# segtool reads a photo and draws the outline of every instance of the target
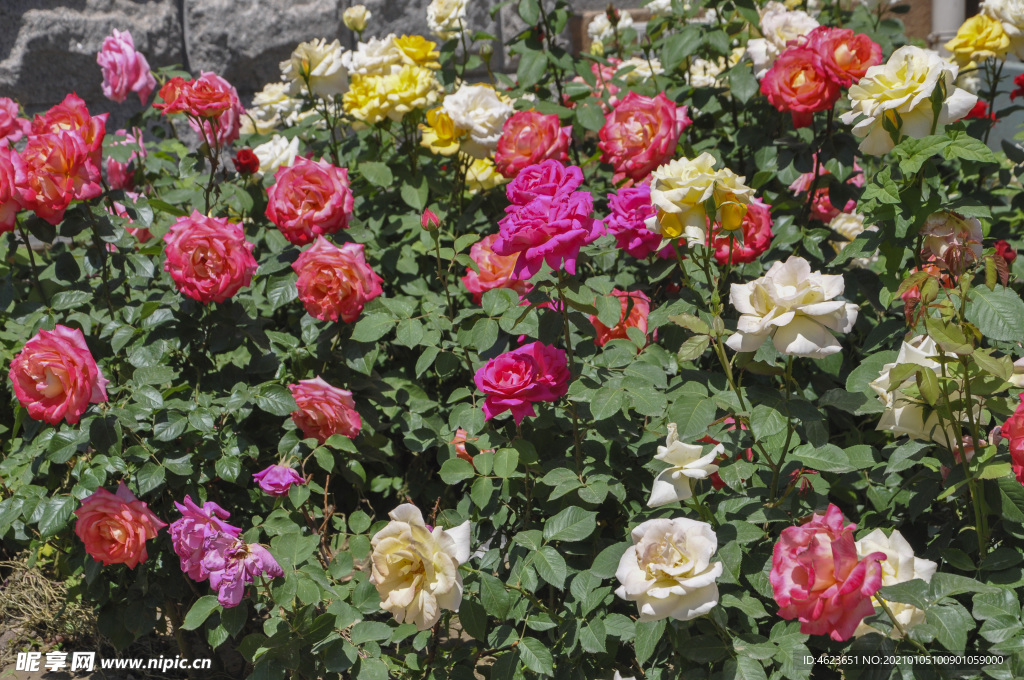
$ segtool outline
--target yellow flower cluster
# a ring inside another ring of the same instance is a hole
[[[420,36],[404,36],[392,37],[390,44],[383,47],[389,54],[396,55],[387,58],[398,62],[384,70],[352,75],[348,91],[343,95],[343,106],[347,114],[364,124],[371,125],[388,118],[399,122],[411,111],[428,109],[436,103],[442,88],[433,71],[439,68],[437,44]]]

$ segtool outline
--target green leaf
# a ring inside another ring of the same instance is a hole
[[[588,511],[576,506],[571,506],[554,515],[544,523],[543,531],[545,539],[549,541],[579,541],[589,537],[596,528],[596,512]]]
[[[500,478],[510,478],[515,474],[519,461],[519,453],[516,449],[504,448],[499,450],[494,454],[493,473]]]
[[[944,351],[960,355],[966,355],[972,352],[973,348],[960,328],[953,324],[944,323],[941,319],[929,317],[925,322],[928,334]]]
[[[382,313],[376,313],[374,314],[368,314],[359,319],[353,328],[351,339],[357,342],[375,342],[388,333],[397,321],[390,314]]]
[[[545,644],[535,638],[526,637],[521,639],[518,648],[524,665],[529,669],[540,675],[553,675],[553,658],[551,652]]]
[[[925,610],[927,623],[934,627],[937,641],[948,650],[955,652],[963,652],[966,646],[968,633],[974,630],[975,626],[974,620],[966,610],[959,604],[940,606],[934,606]]]
[[[53,297],[52,302],[52,306],[56,311],[61,311],[85,306],[93,300],[93,293],[88,291],[67,290],[56,293]]]
[[[576,108],[576,115],[577,119],[584,128],[591,131],[598,131],[605,125],[605,116],[599,104],[589,101],[583,101]],[[616,324],[621,313],[621,304],[617,298],[611,298],[615,304],[616,310],[616,319],[610,323],[601,321],[607,325],[612,326]]]
[[[1021,329],[1024,329],[1024,302],[1013,290],[998,286],[993,291],[984,286],[977,286],[971,289],[971,296],[967,306],[966,316],[969,321],[979,328],[982,334],[989,339],[1007,342],[1018,342],[1021,338]]]
[[[615,544],[606,548],[599,553],[595,559],[590,571],[596,576],[603,579],[611,578],[616,572],[622,556],[632,543],[630,542],[624,542]]]
[[[730,94],[742,103],[746,103],[761,90],[752,69],[744,63],[740,63],[730,69],[729,72]]]
[[[523,88],[529,88],[539,82],[547,70],[548,64],[548,56],[544,50],[530,50],[525,52],[521,56],[517,71],[519,86]]]
[[[183,623],[181,627],[185,630],[195,630],[204,623],[211,613],[219,607],[218,601],[216,595],[206,595],[201,597],[195,602],[186,615]]]
[[[265,411],[274,415],[283,416],[289,415],[298,408],[296,403],[289,389],[281,385],[271,383],[262,385],[254,396],[258,407]]]
[[[675,403],[669,406],[667,414],[668,421],[676,423],[680,441],[688,442],[705,434],[716,416],[716,406],[713,400],[705,396],[688,392],[681,392]]]
[[[662,53],[662,64],[667,73],[673,72],[683,64],[685,60],[693,54],[701,44],[701,28],[693,25],[687,25],[677,33],[669,36],[665,41]]]
[[[548,545],[542,547],[534,553],[533,565],[540,577],[556,588],[562,589],[567,575],[567,568],[565,560],[554,547]]]
[[[664,633],[666,626],[666,620],[663,619],[655,621],[636,622],[636,633],[634,641],[634,646],[637,662],[642,666],[653,654]]]
[[[362,645],[368,642],[372,641],[380,643],[386,643],[391,637],[393,629],[386,623],[375,621],[362,621],[355,624],[351,630],[350,639],[353,644],[358,645]]]
[[[370,183],[381,187],[390,188],[394,182],[393,174],[391,170],[385,163],[379,162],[363,162],[358,165],[358,172]]]
[[[48,538],[60,532],[67,524],[75,507],[79,504],[72,496],[52,496],[46,503],[46,508],[38,524],[38,528],[41,538]]]
[[[440,474],[441,478],[446,484],[453,485],[474,477],[476,473],[472,464],[465,460],[457,457],[448,460],[443,463],[440,469]]]

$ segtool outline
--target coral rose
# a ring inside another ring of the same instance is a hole
[[[56,425],[65,420],[72,425],[77,424],[90,403],[96,404],[108,401],[105,389],[108,382],[103,376],[87,346],[82,331],[57,324],[53,331],[41,330],[25,344],[22,350],[12,361],[9,373],[16,397],[32,418]]]
[[[304,245],[312,242],[316,236],[334,233],[349,226],[348,221],[354,207],[354,198],[350,189],[347,169],[334,166],[325,160],[315,161],[298,157],[292,165],[279,168],[275,175],[275,182],[268,192],[267,216],[290,242],[296,245]]]
[[[475,303],[480,304],[483,293],[496,288],[509,288],[516,291],[521,296],[532,290],[532,284],[513,277],[513,272],[518,255],[504,256],[496,254],[493,250],[493,244],[499,238],[499,234],[491,234],[474,244],[470,251],[470,257],[477,266],[478,272],[471,267],[467,267],[465,276],[461,277],[462,284],[471,294]]]
[[[235,538],[241,533],[241,529],[233,526],[224,521],[230,516],[229,512],[214,502],[208,500],[200,507],[187,495],[182,503],[173,502],[182,517],[172,523],[169,528],[174,550],[179,558],[182,571],[195,581],[200,582],[208,578],[209,574],[203,564],[206,542],[221,533]]]
[[[194,211],[191,215],[179,218],[163,237],[166,243],[166,260],[164,268],[171,276],[180,292],[202,303],[222,302],[235,294],[243,287],[250,285],[252,277],[257,268],[257,263],[252,254],[254,245],[246,240],[244,231],[240,225],[230,222],[225,218],[211,218]]]
[[[90,176],[95,182],[99,181],[103,140],[106,133],[105,123],[109,115],[105,113],[98,116],[91,116],[84,101],[72,92],[59,104],[52,107],[43,115],[37,115],[32,122],[32,135],[59,134],[67,132],[76,133],[84,145],[88,156]]]
[[[837,506],[830,504],[824,515],[815,514],[803,525],[784,528],[775,546],[769,578],[775,598],[780,607],[779,615],[786,620],[799,619],[801,633],[812,635],[829,635],[833,640],[843,641],[852,637],[860,622],[874,611],[871,598],[882,586],[882,569],[880,563],[887,555],[883,552],[874,552],[858,557],[853,535],[856,524],[844,524],[844,516]]]
[[[454,528],[428,527],[425,523],[421,511],[412,504],[402,504],[389,513],[391,521],[371,538],[371,571],[370,582],[375,585],[381,600],[381,607],[392,613],[398,623],[414,623],[419,630],[428,630],[438,622],[442,610],[458,611],[462,601],[463,584],[459,566],[469,561],[471,528],[469,520]]]
[[[654,169],[670,160],[674,155],[680,135],[692,122],[687,115],[687,106],[677,106],[662,93],[652,98],[630,91],[606,117],[606,121],[599,132],[599,147],[602,152],[601,161],[612,165],[615,171],[614,182],[618,182],[627,177],[636,182],[643,181]]]
[[[868,68],[882,63],[882,48],[867,35],[856,33],[852,30],[820,26],[812,31],[807,37],[807,45],[821,56],[821,65],[832,80],[842,87],[847,87],[859,81],[866,73]]]
[[[839,86],[826,69],[818,52],[809,47],[791,46],[782,53],[767,72],[760,84],[761,91],[778,111],[791,112],[794,127],[798,128],[812,125],[813,113],[832,109],[839,96]]]
[[[237,90],[223,78],[213,73],[205,72],[193,82],[188,94],[189,110],[192,115],[189,119],[189,125],[195,132],[200,133],[202,139],[212,146],[226,147],[239,137],[242,116],[246,113],[240,102]],[[220,109],[225,98],[227,102],[226,108]]]
[[[105,38],[97,55],[97,63],[101,66],[103,75],[102,92],[107,98],[119,103],[124,101],[129,92],[137,92],[140,102],[144,104],[156,86],[156,80],[145,57],[136,51],[131,33],[114,29],[113,34]]]
[[[86,200],[99,196],[102,192],[98,167],[92,164],[87,146],[78,131],[31,135],[21,155],[25,172],[18,186],[19,203],[26,209],[34,211],[36,215],[53,225],[60,223],[72,200]]]
[[[743,219],[742,227],[742,242],[735,238],[735,233],[717,229],[709,244],[714,248],[715,259],[720,265],[746,263],[752,262],[769,248],[773,237],[770,207],[757,198],[752,198]]]
[[[106,566],[124,563],[130,570],[147,559],[146,540],[155,538],[159,530],[166,525],[150,510],[145,502],[138,500],[122,482],[118,487],[116,494],[101,488],[83,500],[79,508],[73,512],[76,516],[75,533],[84,544],[87,553],[96,561]]]
[[[5,147],[19,140],[31,130],[29,121],[19,117],[19,105],[8,97],[0,97],[0,147]]]
[[[296,470],[290,467],[276,464],[268,467],[253,476],[253,478],[264,492],[272,496],[286,496],[292,485],[304,485],[306,481]]]
[[[566,354],[563,350],[538,342],[534,342],[504,353],[489,361],[476,372],[474,379],[477,388],[487,396],[483,408],[486,420],[510,410],[517,425],[527,416],[535,416],[534,402],[555,402],[568,391],[569,373]]]
[[[603,346],[612,339],[628,339],[628,328],[638,328],[646,337],[647,329],[647,318],[650,311],[650,301],[645,293],[638,291],[629,292],[613,289],[609,295],[619,298],[621,305],[621,316],[619,322],[614,326],[610,328],[604,325],[596,315],[590,315],[590,320],[595,330],[595,343],[599,346]]]
[[[319,377],[313,379],[301,380],[296,384],[289,385],[289,389],[299,408],[291,414],[292,419],[302,432],[304,437],[317,439],[321,445],[332,435],[339,434],[354,439],[360,431],[362,422],[359,414],[355,409],[355,403],[350,391],[334,387]]]
[[[615,237],[617,247],[633,257],[643,260],[655,251],[660,258],[674,257],[675,252],[671,244],[658,250],[663,239],[661,234],[650,231],[645,223],[648,218],[655,216],[656,210],[651,203],[650,194],[650,186],[645,183],[631,187],[624,187],[614,194],[608,194],[608,205],[610,212],[604,221],[606,230]]]
[[[25,165],[19,154],[11,148],[0,145],[0,233],[14,230],[18,213],[20,209],[18,185],[25,183]]]
[[[718,603],[719,595],[716,579],[724,572],[722,562],[711,562],[712,558],[717,549],[717,536],[709,524],[685,518],[671,519],[652,519],[638,525],[630,532],[633,544],[623,553],[615,575],[622,585],[614,592],[620,598],[638,603],[639,621],[650,621],[672,618],[682,621],[691,620],[708,612]]]
[[[542,114],[533,110],[515,112],[504,124],[501,136],[498,141],[494,160],[499,173],[508,178],[514,177],[524,168],[549,159],[562,162],[568,161],[568,151],[571,135],[571,126],[560,127],[558,116],[553,114]]]
[[[345,243],[339,248],[322,237],[318,237],[313,246],[302,252],[292,266],[298,275],[297,284],[299,298],[310,315],[321,320],[353,322],[359,317],[366,303],[382,294],[381,279],[365,261],[363,244]]]

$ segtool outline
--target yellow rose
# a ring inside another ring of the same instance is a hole
[[[953,39],[946,43],[945,48],[950,51],[961,66],[965,66],[971,62],[981,62],[989,58],[1004,59],[1010,47],[1010,38],[1006,33],[1000,21],[985,15],[975,15],[964,22]]]
[[[343,106],[346,113],[361,122],[371,125],[381,121],[388,115],[390,108],[387,90],[384,83],[385,78],[381,76],[353,76],[348,90],[343,97]]]
[[[393,42],[403,55],[403,62],[435,70],[440,69],[440,64],[438,60],[441,53],[436,49],[437,43],[428,40],[422,36],[416,35],[395,37]]]
[[[716,172],[713,194],[714,201],[717,209],[716,220],[720,222],[723,229],[732,231],[740,228],[744,219],[750,199],[751,189],[743,183],[745,178],[738,176],[726,167]]]
[[[475,159],[469,167],[467,171],[466,181],[468,190],[472,193],[490,189],[500,185],[509,180],[497,172],[494,162],[491,158],[483,158],[481,159]]]
[[[395,72],[383,77],[383,85],[389,104],[389,110],[386,115],[393,120],[400,121],[406,114],[415,109],[425,109],[436,103],[441,88],[432,71],[423,67],[412,65],[404,65]]]
[[[440,106],[427,112],[426,117],[428,123],[419,125],[422,136],[421,145],[429,149],[432,153],[444,156],[451,156],[458,152],[460,147],[460,138],[465,135],[466,131],[456,127],[450,118]]]

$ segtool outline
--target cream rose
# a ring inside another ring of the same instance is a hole
[[[462,600],[463,582],[458,568],[470,558],[470,525],[468,521],[447,531],[439,527],[428,528],[425,524],[420,510],[411,504],[402,504],[388,514],[392,521],[371,538],[372,553],[371,558],[372,568],[370,580],[376,587],[382,601],[380,607],[392,613],[399,623],[412,622],[421,630],[428,630],[439,620],[442,609],[458,611]]]
[[[980,5],[981,14],[997,20],[1001,23],[1004,31],[1010,40],[1010,50],[1020,58],[1024,58],[1024,0],[986,0]]]
[[[668,463],[669,467],[660,472],[654,480],[648,506],[656,507],[679,501],[686,500],[692,497],[692,480],[706,479],[720,468],[714,462],[724,450],[724,446],[720,444],[711,449],[707,454],[703,454],[703,446],[696,444],[689,444],[679,441],[676,423],[669,423],[666,444],[658,447],[655,459]]]
[[[622,585],[615,592],[618,597],[638,603],[639,621],[652,621],[671,617],[683,621],[692,619],[707,613],[717,604],[719,595],[716,580],[723,571],[722,562],[710,562],[717,549],[717,537],[709,524],[685,518],[648,520],[635,527],[631,533],[633,544],[623,554],[615,575]]]
[[[915,379],[913,374],[900,384],[893,385],[889,373],[898,365],[913,364],[940,371],[940,365],[935,359],[939,354],[936,342],[925,334],[903,342],[895,362],[884,365],[878,378],[871,382],[870,386],[876,393],[885,410],[876,427],[880,431],[890,431],[897,435],[907,435],[911,438],[926,441],[933,441],[943,446],[954,446],[961,436],[956,430],[947,426],[947,431],[943,431],[938,413],[932,409],[926,416],[927,404],[919,399],[913,399],[902,391],[903,386],[913,386]],[[959,398],[959,392],[952,392],[949,397],[954,400]]]
[[[463,83],[457,91],[445,98],[442,107],[456,127],[469,133],[468,139],[464,140],[461,147],[462,151],[478,159],[492,155],[501,136],[504,124],[514,111],[510,102],[499,95],[493,88],[486,85],[472,85]]]
[[[427,20],[428,26],[433,33],[439,37],[446,40],[456,37],[465,30],[466,6],[466,0],[432,0],[427,9]]]
[[[863,139],[859,148],[864,154],[883,155],[895,146],[888,131],[884,129],[883,119],[895,123],[895,112],[901,117],[900,135],[916,138],[924,137],[934,132],[941,133],[946,125],[960,119],[968,113],[977,101],[978,97],[954,85],[959,70],[956,65],[942,59],[936,52],[913,46],[905,46],[896,50],[886,63],[869,68],[864,77],[849,89],[852,110],[842,115],[842,122],[853,125],[853,132]],[[931,95],[940,82],[945,86],[946,96],[936,120],[933,114]]]
[[[373,15],[362,3],[348,8],[343,13],[343,22],[346,27],[355,32],[362,33],[366,28],[369,20]]]
[[[298,44],[289,60],[281,62],[280,66],[283,77],[299,88],[304,88],[307,82],[312,94],[326,98],[343,93],[347,86],[347,73],[342,62],[343,51],[337,39],[330,43],[323,39]]]
[[[650,12],[652,17],[662,17],[672,15],[672,0],[652,0],[643,7]]]
[[[919,578],[929,583],[937,568],[937,563],[916,557],[911,546],[898,530],[893,530],[888,538],[881,529],[876,529],[855,543],[858,557],[862,558],[872,553],[881,552],[885,554],[885,560],[879,563],[882,569],[882,587],[889,586]],[[913,605],[886,601],[904,631],[925,621],[925,613]],[[854,638],[870,633],[882,633],[877,629],[869,626],[862,621],[854,633]],[[889,636],[896,639],[902,637],[895,626]],[[872,600],[877,612],[881,608],[874,596]]]
[[[280,135],[275,134],[269,141],[254,148],[253,151],[259,160],[260,166],[258,171],[262,174],[274,173],[281,166],[290,166],[294,161],[295,157],[299,155],[299,138],[295,137],[290,140]]]
[[[843,276],[812,272],[809,263],[801,257],[792,256],[784,262],[775,262],[763,277],[745,284],[731,284],[730,303],[741,313],[736,331],[727,341],[728,346],[739,352],[755,352],[770,336],[778,352],[787,355],[822,358],[841,351],[841,346],[831,332],[849,333],[856,321],[859,307],[855,304],[835,299],[844,292]]]
[[[624,61],[619,65],[618,69],[619,73],[628,67],[633,67],[632,70],[622,76],[627,84],[633,84],[648,80],[655,76],[664,74],[664,70],[659,59],[652,57],[650,59],[634,57]]]
[[[616,33],[633,26],[634,22],[632,16],[627,11],[619,11],[619,20],[617,25],[614,29],[606,12],[602,12],[596,15],[589,24],[587,28],[588,35],[592,40],[601,42],[606,44],[613,41]]]
[[[754,69],[758,79],[762,78],[790,41],[798,39],[806,35],[820,24],[804,11],[787,9],[784,5],[778,2],[770,2],[761,10],[761,33],[763,37],[749,40],[747,46],[747,53],[754,63]]]
[[[342,58],[342,62],[350,74],[384,76],[391,74],[394,66],[401,64],[403,60],[403,54],[395,42],[394,33],[382,38],[373,38],[365,42],[358,43],[356,49],[345,53]]]

